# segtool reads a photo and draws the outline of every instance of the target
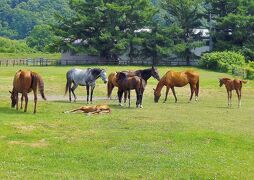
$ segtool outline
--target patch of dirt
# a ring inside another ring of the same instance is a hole
[[[47,147],[48,145],[48,144],[45,139],[41,139],[41,140],[29,143],[28,142],[20,141],[9,141],[8,144],[13,145],[20,145],[29,146],[35,148],[40,148]]]
[[[27,126],[23,125],[14,125],[15,128],[23,132],[31,132],[37,127],[30,125]]]

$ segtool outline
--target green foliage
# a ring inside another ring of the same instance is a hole
[[[29,36],[26,40],[27,45],[32,48],[37,49],[35,50],[40,51],[45,52],[50,51],[49,47],[51,43],[53,43],[55,37],[54,37],[51,26],[45,25],[39,25],[35,26]]]
[[[202,0],[162,0],[161,3],[161,8],[166,12],[165,19],[166,22],[170,27],[172,24],[178,26],[181,30],[182,28],[182,34],[178,35],[177,38],[177,46],[176,48],[178,52],[178,54],[186,58],[187,64],[191,63],[190,62],[190,59],[192,55],[191,50],[193,47],[197,47],[201,44],[196,42],[200,40],[198,40],[193,32],[193,29],[197,28],[201,26],[202,26],[202,19],[204,15],[205,11],[204,7],[202,5]]]
[[[55,1],[49,0],[0,0],[0,36],[4,36],[13,39],[23,39],[27,37],[32,30],[34,26],[44,24],[53,24],[57,23],[54,17],[55,12],[59,12],[66,17],[71,16],[72,12],[68,4],[68,0],[53,0]]]
[[[223,52],[215,52],[203,54],[200,61],[199,62],[201,67],[214,70],[218,70],[224,72],[232,72],[233,69],[237,67],[241,67],[245,65],[245,60],[244,56],[235,52],[225,51]]]
[[[88,1],[75,1],[73,0],[69,2],[71,7],[75,12],[74,16],[70,18],[66,18],[58,14],[58,20],[61,22],[54,27],[54,33],[58,38],[54,45],[65,51],[70,49],[75,52],[85,52],[89,54],[98,55],[107,58],[116,58],[118,55],[127,51],[129,46],[132,51],[135,44],[135,40],[137,40],[136,30],[146,27],[150,22],[155,12],[149,0],[111,1],[108,0],[104,1],[98,1],[94,0]],[[81,41],[78,45],[74,43],[77,39]]]
[[[35,50],[27,46],[26,42],[22,40],[11,40],[7,38],[1,37],[0,38],[0,52],[3,53],[14,53],[31,52],[35,52]]]
[[[215,20],[215,25],[214,30],[217,30],[212,33],[214,41],[215,50],[220,51],[229,50],[242,52],[241,53],[245,56],[247,60],[253,60],[254,58],[254,14],[252,9],[253,5],[253,1],[231,0],[227,0],[217,1],[215,0],[210,2],[212,6],[213,19]]]
[[[59,60],[61,58],[61,54],[59,53],[51,53],[35,52],[30,53],[26,52],[21,52],[23,53],[0,53],[0,59],[11,59],[9,60],[16,59],[22,59],[33,58],[31,59],[41,58],[52,59]]]

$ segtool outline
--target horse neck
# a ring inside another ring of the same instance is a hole
[[[165,84],[165,77],[162,77],[158,83],[155,91],[160,93],[162,89]]]
[[[144,79],[146,81],[152,76],[151,69],[147,69],[143,70],[138,70],[141,75],[142,79]]]

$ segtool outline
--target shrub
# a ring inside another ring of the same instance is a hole
[[[0,38],[0,52],[3,53],[20,53],[27,52],[32,53],[30,52],[35,52],[34,50],[28,47],[25,41],[21,40],[11,40],[7,38],[1,37]]]
[[[246,78],[250,79],[254,79],[254,68],[248,67],[246,69],[245,67],[246,77]]]
[[[199,64],[201,67],[214,70],[218,70],[224,72],[232,72],[232,70],[236,67],[243,67],[241,66],[245,65],[245,60],[244,56],[238,53],[230,51],[226,51],[222,52],[217,52],[207,53],[202,56],[200,61]]]

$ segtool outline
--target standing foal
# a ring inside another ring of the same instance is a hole
[[[235,90],[236,90],[236,91],[238,98],[238,107],[242,106],[241,105],[241,95],[242,83],[247,83],[247,81],[241,80],[236,79],[232,80],[228,78],[220,78],[219,81],[220,85],[219,85],[220,87],[224,84],[227,90],[228,98],[228,106],[231,107],[232,105],[232,91]]]

